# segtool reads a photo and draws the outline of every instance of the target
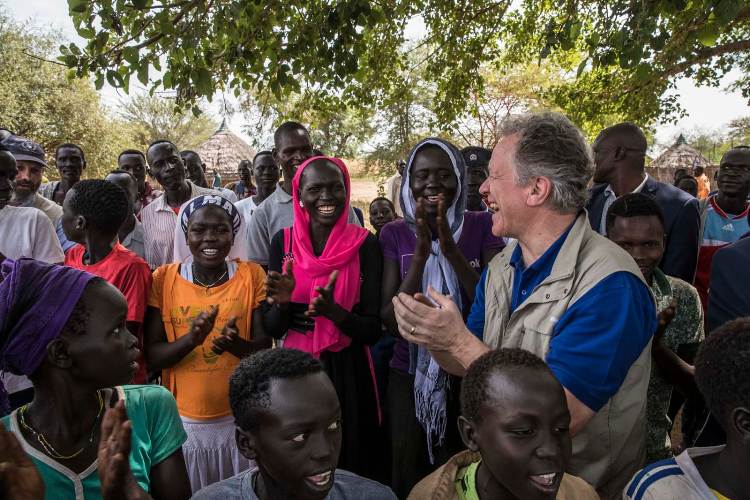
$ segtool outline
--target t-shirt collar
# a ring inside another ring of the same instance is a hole
[[[558,254],[577,219],[576,219],[552,245],[545,251],[543,255],[532,264],[529,268],[537,272],[544,270],[551,270]],[[526,271],[523,261],[523,257],[520,242],[514,250],[509,262],[517,271]]]
[[[649,178],[649,174],[644,172],[644,177],[642,181],[631,193],[640,193],[644,188]],[[616,197],[611,185],[609,183],[605,190],[605,197],[615,196]]]
[[[652,274],[652,282],[650,286],[655,295],[663,297],[672,295],[672,291],[671,286],[667,277],[659,268],[655,268]]]
[[[166,197],[166,190],[153,202],[157,205],[157,211],[170,211],[174,213],[174,211],[172,207],[168,205]],[[186,181],[190,187],[191,193],[189,199],[195,198],[195,197],[200,195],[201,193],[198,187],[189,180],[186,179]]]
[[[284,190],[282,186],[281,185],[277,185],[275,192],[276,192],[277,198],[279,203],[291,203],[292,201],[292,196]]]

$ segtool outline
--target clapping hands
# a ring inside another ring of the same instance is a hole
[[[292,293],[296,285],[293,272],[293,262],[290,260],[286,263],[284,275],[275,271],[270,271],[267,275],[266,281],[267,297],[268,304],[284,305],[290,303]]]

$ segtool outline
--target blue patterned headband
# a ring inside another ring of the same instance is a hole
[[[229,216],[232,223],[232,228],[233,236],[236,236],[242,222],[242,216],[233,203],[223,197],[216,195],[204,195],[191,199],[183,209],[182,216],[180,221],[182,229],[187,239],[188,227],[188,223],[191,216],[198,210],[207,206],[214,205],[224,210]]]

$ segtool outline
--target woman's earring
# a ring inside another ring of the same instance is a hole
[[[302,209],[304,206],[304,205],[302,201],[303,200],[299,200],[299,205]]]

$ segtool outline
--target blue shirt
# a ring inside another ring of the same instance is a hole
[[[629,272],[622,271],[611,274],[589,290],[565,311],[554,327],[546,361],[562,385],[593,411],[598,411],[619,389],[629,370],[651,338],[656,328],[656,309],[648,289],[642,281]],[[520,245],[516,247],[509,262],[515,269],[513,280],[511,307],[514,312],[549,275],[558,254],[568,234],[569,228],[545,253],[528,268],[524,267]],[[479,338],[483,338],[486,270],[480,278],[466,326]]]

